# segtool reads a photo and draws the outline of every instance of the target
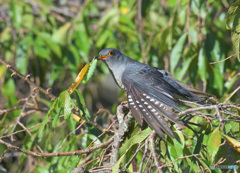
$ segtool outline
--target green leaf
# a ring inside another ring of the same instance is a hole
[[[174,71],[182,55],[183,50],[185,41],[186,41],[187,36],[187,32],[183,34],[179,39],[173,49],[171,53],[170,60],[170,70],[173,75],[174,73]]]
[[[75,29],[76,31],[75,30],[76,43],[79,53],[79,54],[83,56],[85,62],[88,62],[89,53],[90,47],[89,38],[85,25],[82,23],[80,23],[76,25]]]
[[[240,142],[235,139],[223,134],[221,134],[223,137],[228,143],[232,148],[233,146],[233,149],[240,153]]]
[[[124,145],[120,148],[119,152],[119,156],[123,156],[121,155],[126,154],[126,151],[130,149],[132,145],[137,144],[141,142],[146,138],[147,138],[149,134],[150,134],[152,130],[149,128],[146,129],[142,131],[138,134],[125,141]]]
[[[204,48],[202,47],[199,52],[198,61],[198,72],[200,76],[204,83],[206,83],[207,79],[207,61],[205,55]]]
[[[149,128],[148,128],[143,131],[142,131],[138,134],[125,141],[124,145],[120,148],[119,152],[119,156],[120,158],[116,164],[114,166],[112,171],[114,172],[112,173],[117,173],[121,162],[126,154],[131,148],[134,144],[136,144],[140,143],[145,139],[148,137],[152,130]]]
[[[89,80],[93,75],[97,65],[97,59],[94,59],[92,63],[91,63],[86,75],[85,79],[81,82],[83,83],[87,83]]]
[[[90,115],[86,107],[85,101],[83,95],[79,92],[81,91],[75,90],[74,91],[76,98],[76,104],[81,111],[82,111],[81,114],[81,115],[85,117],[88,122],[88,118],[90,117]]]
[[[240,0],[237,1],[230,6],[227,13],[226,22],[226,27],[229,31],[230,30],[234,29],[235,26],[233,24],[236,16],[239,10]]]
[[[59,44],[63,44],[66,43],[67,39],[66,38],[68,34],[69,33],[67,33],[70,28],[72,25],[72,23],[70,22],[65,23],[63,26],[61,26],[57,31],[56,30],[52,36],[52,40]]]
[[[189,57],[191,58],[189,58],[182,63],[182,68],[178,68],[174,76],[175,77],[179,80],[183,80],[183,78],[186,74],[193,59],[194,58]]]
[[[68,119],[66,119],[67,124],[71,131],[74,131],[76,126],[76,123],[78,122],[74,121],[72,114],[70,114]]]
[[[23,8],[20,6],[21,5],[14,0],[11,0],[10,3],[10,8],[9,13],[10,11],[11,22],[14,27],[18,29],[19,28],[20,28],[22,20],[22,14]]]
[[[55,129],[56,125],[56,124],[61,112],[61,108],[59,112],[58,110],[58,113],[56,113],[52,122],[52,125]]]
[[[46,116],[45,115],[45,119],[43,120],[41,128],[38,135],[41,136],[42,136],[42,134],[45,128],[46,123],[47,124],[49,116],[50,116],[57,106],[59,102],[59,101],[58,97],[53,103],[50,108]]]
[[[62,92],[59,97],[59,101],[60,107],[64,107],[64,118],[67,119],[70,117],[72,107],[72,103],[70,95],[68,91],[66,90]]]
[[[217,127],[212,133],[210,137],[209,136],[208,145],[208,150],[209,154],[211,157],[212,161],[214,160],[215,156],[217,153],[217,152],[219,149],[221,142],[221,135],[219,131],[219,127]]]
[[[27,50],[27,46],[22,44],[20,44],[17,49],[16,52],[16,66],[20,73],[25,74],[26,74],[27,69],[28,65]]]
[[[51,36],[47,33],[40,33],[37,31],[34,32],[46,43],[46,45],[59,57],[63,56],[62,55],[62,53],[60,47],[57,43],[52,40]]]
[[[237,1],[231,5],[228,11],[226,21],[226,26],[228,30],[232,30],[232,41],[234,46],[236,50],[236,53],[238,53],[237,57],[240,62],[239,50],[240,51],[239,47],[240,41],[240,7],[240,0],[239,0]]]

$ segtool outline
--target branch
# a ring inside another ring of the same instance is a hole
[[[112,137],[105,142],[89,148],[87,148],[83,150],[72,151],[66,152],[49,153],[43,153],[35,152],[23,149],[19,147],[15,146],[12,145],[0,139],[0,143],[4,145],[8,148],[18,150],[16,151],[20,151],[26,154],[38,157],[53,157],[66,156],[79,155],[87,153],[89,153],[98,149],[106,146],[113,142],[114,137]]]
[[[167,167],[166,166],[171,164],[180,159],[184,159],[187,158],[200,156],[200,154],[191,154],[193,155],[183,156],[176,159],[171,162],[165,164],[160,167],[161,168]]]
[[[182,116],[188,113],[193,112],[199,111],[202,110],[212,110],[216,109],[216,106],[218,107],[227,108],[235,108],[239,110],[240,110],[240,107],[236,106],[237,105],[225,104],[218,104],[218,105],[202,106],[195,108],[185,109],[187,110],[182,111],[177,115]]]
[[[160,166],[160,164],[158,160],[157,154],[155,150],[154,138],[156,134],[157,133],[153,130],[149,137],[150,144],[151,146],[151,150],[154,160],[155,165],[157,169],[158,173],[162,173],[163,172]]]
[[[2,58],[0,58],[0,62],[6,66],[12,73],[12,75],[10,76],[16,75],[25,81],[30,85],[34,87],[35,89],[39,89],[38,90],[51,98],[51,100],[55,100],[56,98],[57,97],[52,94],[48,92],[50,91],[44,89],[36,84],[30,80],[28,79],[30,75],[25,76],[20,73],[9,64],[5,62]]]

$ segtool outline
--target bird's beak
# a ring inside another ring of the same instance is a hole
[[[95,58],[98,60],[102,60],[110,57],[107,56],[99,55]]]

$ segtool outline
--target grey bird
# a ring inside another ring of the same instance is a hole
[[[143,119],[147,122],[152,129],[156,131],[159,136],[165,138],[163,131],[164,131],[170,136],[174,139],[174,135],[168,124],[168,120],[176,124],[181,127],[185,126],[184,125],[183,121],[178,117],[176,111],[181,113],[182,109],[178,106],[179,98],[181,98],[193,101],[200,102],[204,101],[203,99],[197,96],[198,95],[205,97],[209,95],[208,94],[192,88],[185,84],[175,79],[167,72],[163,70],[141,63],[130,58],[126,56],[117,50],[113,48],[108,48],[100,51],[99,55],[96,58],[104,61],[118,86],[126,91],[127,93],[128,104],[133,115],[136,121],[141,125],[143,124]]]

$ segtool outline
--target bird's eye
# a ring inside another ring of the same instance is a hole
[[[110,56],[113,56],[114,54],[113,50],[110,50],[109,53]]]

